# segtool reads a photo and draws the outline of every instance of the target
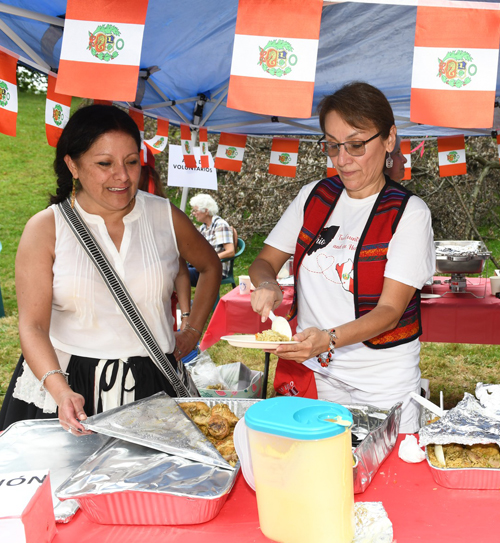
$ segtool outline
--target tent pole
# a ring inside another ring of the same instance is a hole
[[[0,20],[0,29],[24,52],[28,55],[40,66],[47,70],[50,70],[50,66],[25,42],[7,25],[4,21]]]
[[[57,26],[64,27],[64,19],[47,15],[40,13],[21,8],[16,7],[2,3],[0,3],[0,12],[18,16],[30,19],[32,19],[52,25]]]

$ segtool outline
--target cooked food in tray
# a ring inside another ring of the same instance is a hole
[[[264,331],[261,333],[254,334],[257,341],[274,342],[290,341],[290,338],[273,330],[269,329]]]
[[[234,428],[239,419],[228,407],[226,404],[220,404],[214,405],[211,409],[205,402],[184,402],[179,404],[188,417],[193,421],[216,448],[223,457],[233,468],[239,460],[235,450],[233,439]]]
[[[438,458],[436,454],[434,445],[427,445],[427,451],[429,460],[432,465],[439,468],[500,468],[500,449],[498,444],[482,444],[466,445],[454,444],[442,445],[442,450],[444,455],[445,465]]]

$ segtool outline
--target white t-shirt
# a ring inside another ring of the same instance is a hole
[[[352,289],[354,271],[352,267],[357,246],[378,194],[362,199],[351,199],[344,189],[333,212],[325,225],[321,242],[311,254],[305,256],[300,267],[298,283],[298,332],[309,327],[334,328],[355,319],[354,299]],[[413,390],[420,378],[419,363],[420,343],[418,339],[408,343],[385,349],[372,349],[360,343],[336,349],[332,363],[324,369],[314,357],[304,363],[313,370],[336,378],[350,385],[365,391],[397,386]],[[389,245],[384,276],[419,289],[434,274],[435,258],[430,210],[419,197],[411,196]],[[298,235],[302,226],[304,204],[317,181],[303,187],[268,237],[265,243],[286,253],[294,254]]]
[[[68,358],[63,353],[101,359],[127,358],[133,356],[147,356],[147,352],[125,318],[98,272],[55,206],[51,206],[54,212],[56,231],[52,310],[50,329],[50,339],[64,368]],[[179,256],[169,200],[138,191],[134,208],[123,220],[125,228],[119,252],[107,232],[104,220],[99,216],[86,213],[76,201],[75,207],[81,215],[103,251],[126,286],[164,352],[172,352],[174,348],[173,319],[171,311],[171,297],[178,268]]]

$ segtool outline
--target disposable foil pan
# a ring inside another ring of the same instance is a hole
[[[385,410],[369,405],[344,405],[353,414],[353,425],[351,430],[354,437],[362,441],[352,450],[356,459],[356,463],[353,469],[354,489],[355,494],[364,492],[369,485],[380,466],[393,450],[398,436],[401,417],[401,403],[397,403],[390,410]]]
[[[55,496],[55,489],[83,462],[106,442],[109,438],[98,434],[77,436],[70,434],[61,427],[58,420],[50,419],[20,421],[13,424],[0,434],[0,473],[7,473],[49,469],[55,517],[56,522],[63,523],[69,522],[78,509],[78,503],[74,500],[62,502]]]
[[[239,462],[234,470],[230,470],[170,454],[119,439],[115,439],[97,451],[57,488],[56,495],[61,500],[76,499],[86,515],[95,522],[102,524],[166,525],[197,524],[209,521],[217,515],[224,504],[233,486],[239,471]],[[224,402],[240,419],[250,406],[259,400],[204,398],[183,398],[174,400],[179,403],[187,401],[201,401],[211,407]]]
[[[426,446],[426,459],[431,470],[432,475],[436,483],[444,487],[452,489],[494,490],[500,490],[500,469],[488,468],[440,468],[432,465],[428,456]]]

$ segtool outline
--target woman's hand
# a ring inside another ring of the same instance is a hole
[[[74,392],[68,386],[68,391],[58,397],[58,411],[60,423],[64,429],[75,435],[87,435],[93,433],[89,430],[86,430],[82,425],[80,421],[88,419],[83,407],[85,402],[83,396]]]
[[[283,295],[279,286],[276,282],[270,282],[258,288],[251,293],[251,303],[253,310],[262,316],[262,322],[265,322],[269,317],[269,313],[281,304],[283,297]]]
[[[292,338],[293,341],[298,341],[298,344],[284,344],[280,345],[272,352],[281,358],[295,361],[301,363],[328,350],[329,342],[329,338],[328,333],[314,327],[306,329],[299,333],[295,334]]]
[[[200,337],[195,331],[188,328],[183,329],[174,333],[176,342],[176,346],[173,353],[175,357],[178,361],[189,354],[196,347]]]

